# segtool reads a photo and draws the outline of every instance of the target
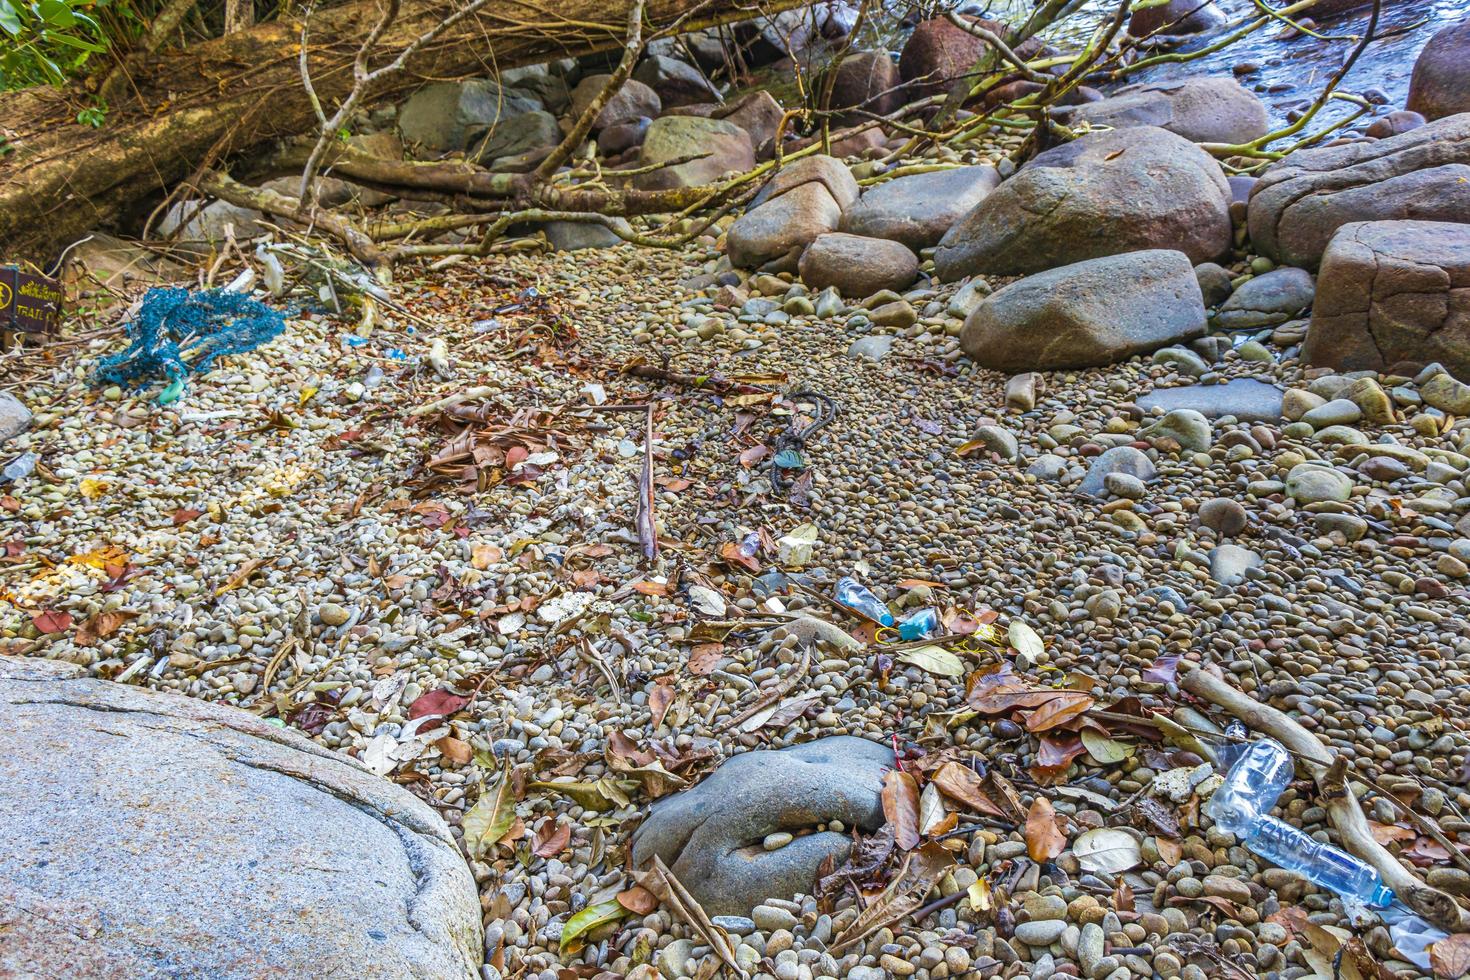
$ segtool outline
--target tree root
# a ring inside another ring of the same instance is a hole
[[[1233,688],[1223,678],[1202,667],[1191,667],[1180,679],[1181,688],[1227,711],[1253,730],[1275,739],[1302,761],[1311,772],[1333,827],[1337,830],[1344,849],[1371,865],[1400,900],[1437,927],[1451,933],[1470,932],[1470,912],[1460,906],[1451,895],[1427,885],[1419,875],[1409,869],[1373,837],[1366,817],[1356,797],[1347,789],[1346,760],[1337,760],[1316,737],[1284,713]]]

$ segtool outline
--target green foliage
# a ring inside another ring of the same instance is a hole
[[[0,0],[0,91],[42,84],[59,85],[81,72],[91,58],[106,51],[118,34],[141,23],[128,0]],[[106,110],[103,106],[100,114],[84,109],[87,124],[99,126]]]
[[[94,104],[79,111],[76,118],[78,123],[96,128],[101,128],[105,122],[108,109],[106,101],[99,97]]]

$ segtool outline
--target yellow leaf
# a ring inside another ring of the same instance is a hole
[[[83,497],[89,500],[97,499],[110,491],[111,485],[102,480],[91,478],[83,478],[80,483],[80,491]]]

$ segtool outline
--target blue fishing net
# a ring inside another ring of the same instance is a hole
[[[131,343],[123,352],[100,360],[93,380],[98,384],[141,385],[149,381],[167,379],[179,390],[190,373],[204,373],[218,357],[247,352],[283,333],[286,315],[242,294],[215,290],[196,292],[183,288],[159,287],[148,290],[137,316],[127,325]]]

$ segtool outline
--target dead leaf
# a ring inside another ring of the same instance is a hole
[[[1142,862],[1140,845],[1131,834],[1122,830],[1110,828],[1097,828],[1081,834],[1073,843],[1072,848],[1083,871],[1091,872],[1103,871],[1115,875],[1135,867]]]
[[[203,515],[204,511],[196,509],[179,508],[172,514],[172,521],[175,526],[181,526]]]
[[[1446,978],[1461,978],[1470,975],[1470,934],[1461,933],[1446,937],[1430,946],[1429,951],[1431,965],[1437,977]]]
[[[46,610],[33,614],[32,622],[36,629],[43,634],[51,634],[64,632],[72,627],[73,619],[71,614],[63,611]]]
[[[670,594],[669,583],[644,580],[630,584],[630,588],[639,593],[647,596],[656,597],[666,596]]]
[[[452,736],[444,736],[433,743],[445,760],[454,765],[460,766],[467,765],[473,757],[473,750],[467,742]]]
[[[834,937],[831,952],[838,954],[846,947],[863,940],[885,927],[895,924],[921,907],[925,897],[954,861],[953,855],[937,842],[930,842],[908,853],[899,872],[882,892],[874,898],[850,926]]]
[[[1368,823],[1371,835],[1380,844],[1386,846],[1391,843],[1412,840],[1416,838],[1417,832],[1413,829],[1397,825],[1385,825],[1369,819]]]
[[[275,559],[269,556],[253,558],[247,561],[216,591],[215,596],[221,596],[241,586],[259,569]]]
[[[471,561],[472,567],[478,570],[486,570],[502,560],[503,552],[501,548],[487,544],[483,544],[473,547],[471,554]]]
[[[675,691],[669,678],[662,678],[654,687],[648,698],[651,715],[652,727],[657,728],[662,725],[665,717],[674,699]]]
[[[724,643],[713,642],[698,645],[691,649],[687,663],[687,668],[690,673],[696,676],[705,676],[711,673],[717,668],[719,663],[725,656]]]
[[[623,907],[638,915],[648,915],[656,909],[659,903],[658,898],[651,892],[640,885],[635,885],[618,893],[616,899]]]
[[[1179,655],[1164,655],[1157,658],[1152,665],[1141,672],[1141,679],[1153,683],[1166,684],[1175,682],[1180,659]]]
[[[1028,853],[1031,859],[1039,863],[1045,863],[1055,858],[1065,849],[1067,841],[1066,837],[1059,827],[1054,809],[1047,799],[1038,795],[1033,801],[1025,824],[1024,833]]]
[[[1094,706],[1095,702],[1089,695],[1073,692],[1057,691],[1055,697],[1041,704],[1027,717],[1025,726],[1027,730],[1034,733],[1057,727],[1081,715]]]
[[[442,688],[423,694],[408,706],[408,716],[410,720],[428,716],[449,716],[458,711],[468,703],[470,698],[456,693],[446,688]]]
[[[944,764],[932,777],[932,782],[941,792],[962,803],[978,813],[1008,820],[1009,814],[984,791],[981,779],[973,770],[953,760]]]
[[[918,846],[920,840],[919,825],[919,793],[917,784],[912,775],[896,769],[886,773],[882,795],[882,805],[885,817],[894,829],[895,841],[902,850],[911,850]]]
[[[546,818],[535,833],[532,846],[533,853],[544,858],[554,857],[566,848],[570,842],[572,830],[570,822],[556,820],[552,818]]]
[[[121,611],[107,611],[95,614],[82,624],[74,638],[74,642],[79,646],[85,647],[94,645],[99,641],[112,635],[125,623],[136,617],[136,613]]]

